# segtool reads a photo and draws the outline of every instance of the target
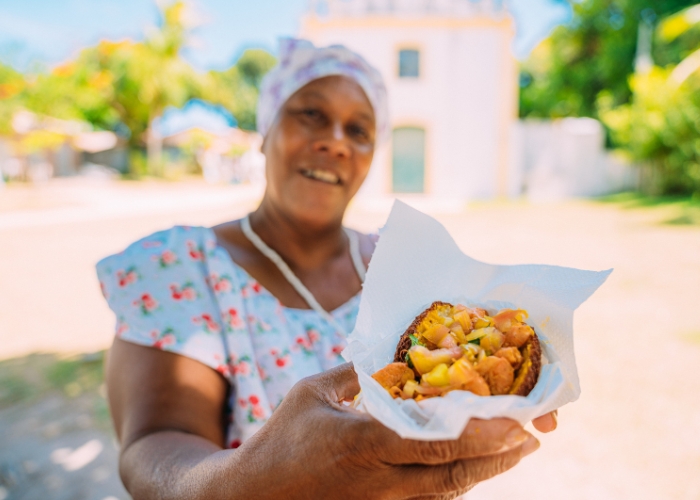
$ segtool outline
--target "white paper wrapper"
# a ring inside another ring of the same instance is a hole
[[[447,231],[439,222],[397,200],[381,233],[364,285],[356,327],[348,338],[348,345],[342,354],[345,359],[354,363],[362,391],[357,407],[367,412],[404,438],[423,440],[456,439],[471,418],[509,417],[523,424],[578,398],[580,391],[573,345],[573,313],[605,280],[612,270],[597,272],[545,265],[500,266],[479,262],[463,254]],[[392,361],[398,340],[416,316],[436,300],[481,306],[492,311],[506,307],[525,309],[530,313],[528,324],[534,327],[541,341],[544,356],[542,369],[536,386],[528,396],[498,396],[480,397],[466,391],[452,391],[445,396],[421,401],[394,399],[370,376]]]

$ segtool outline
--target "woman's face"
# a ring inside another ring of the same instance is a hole
[[[300,89],[287,100],[265,138],[262,149],[266,157],[266,170],[267,186],[264,203],[271,203],[286,216],[305,224],[323,226],[341,220],[348,204],[366,177],[372,161],[375,141],[375,117],[373,108],[361,87],[351,79],[341,76],[329,76],[311,82]]]

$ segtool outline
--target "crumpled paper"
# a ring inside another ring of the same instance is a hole
[[[432,218],[397,200],[383,229],[365,280],[356,324],[342,356],[353,363],[362,389],[356,405],[404,438],[423,440],[445,440],[458,438],[471,418],[508,417],[523,424],[579,398],[580,390],[573,345],[573,313],[606,279],[613,269],[599,272],[544,265],[491,265],[473,259],[463,253],[444,227]],[[491,311],[507,307],[525,309],[530,313],[528,324],[534,327],[541,341],[543,352],[543,366],[536,386],[527,397],[509,395],[481,397],[466,391],[451,391],[446,396],[420,401],[394,399],[370,376],[392,361],[398,340],[416,316],[436,300],[484,307]]]

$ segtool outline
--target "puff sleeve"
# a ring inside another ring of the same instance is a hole
[[[220,371],[227,363],[222,333],[221,320],[215,297],[209,285],[206,262],[211,243],[205,236],[205,229],[177,226],[169,230],[158,232],[132,244],[124,251],[101,260],[97,265],[97,272],[103,294],[116,317],[116,336],[126,341],[176,353],[195,359]]]

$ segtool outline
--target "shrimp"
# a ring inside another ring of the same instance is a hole
[[[522,323],[517,325],[512,326],[509,330],[505,332],[505,340],[503,344],[504,347],[511,347],[521,348],[534,334],[533,329],[528,325]]]
[[[401,388],[408,380],[414,380],[414,372],[408,367],[406,363],[395,362],[386,366],[372,375],[375,380],[387,390],[390,391],[393,387],[397,387]]]
[[[489,387],[491,394],[496,395],[502,395],[508,393],[514,381],[514,370],[510,363],[504,358],[492,356],[488,356],[478,363],[475,368],[478,373],[484,378]]]
[[[510,363],[514,370],[516,370],[522,365],[523,357],[518,348],[514,347],[504,347],[495,352],[494,356],[506,359]]]

